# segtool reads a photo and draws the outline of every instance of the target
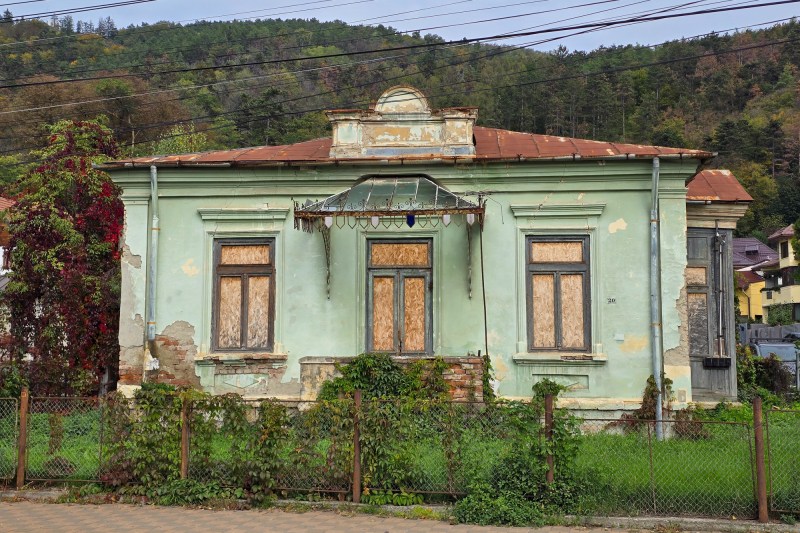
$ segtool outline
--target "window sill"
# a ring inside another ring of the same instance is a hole
[[[517,353],[512,356],[513,360],[518,364],[524,365],[528,364],[567,365],[585,365],[589,366],[605,364],[608,360],[607,355],[600,353],[585,354],[581,353],[575,353],[571,354],[560,352],[537,352],[535,353]]]
[[[280,353],[248,352],[214,352],[197,357],[195,361],[200,361],[228,363],[233,364],[239,362],[251,361],[278,362],[285,362],[288,358],[288,354]]]

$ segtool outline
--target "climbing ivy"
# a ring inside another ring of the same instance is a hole
[[[8,211],[7,218],[10,235],[10,277],[0,305],[0,310],[9,326],[9,335],[2,349],[18,368],[35,395],[77,395],[98,393],[104,372],[114,381],[118,359],[119,272],[120,238],[123,226],[123,207],[119,189],[106,174],[94,168],[92,164],[117,156],[118,151],[110,130],[98,121],[62,121],[49,127],[48,146],[32,155],[42,162],[30,170],[12,189],[18,192],[15,204]]]

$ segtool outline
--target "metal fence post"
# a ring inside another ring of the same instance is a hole
[[[548,453],[546,457],[547,468],[546,477],[546,483],[551,485],[554,481],[554,458],[552,454],[553,446],[553,420],[554,400],[553,395],[547,394],[545,397],[545,435],[548,447]]]
[[[755,445],[757,488],[758,520],[761,524],[769,521],[768,511],[766,481],[765,452],[762,419],[762,399],[757,396],[753,400],[753,414]]]
[[[182,402],[181,415],[181,452],[180,475],[181,479],[188,479],[189,463],[189,415],[188,417],[189,401],[185,397]]]
[[[360,503],[361,495],[361,456],[360,439],[359,416],[361,405],[362,393],[360,389],[354,392],[354,415],[353,432],[354,436],[353,447],[354,454],[353,455],[353,480],[352,484],[353,488],[353,503]]]
[[[17,490],[22,489],[24,485],[25,475],[27,439],[27,419],[29,403],[29,389],[25,387],[21,390],[19,409],[19,426],[17,458],[16,483]]]

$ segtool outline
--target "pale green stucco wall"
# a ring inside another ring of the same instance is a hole
[[[194,366],[191,360],[209,357],[212,239],[216,237],[263,235],[276,237],[276,351],[287,355],[285,367],[265,377],[248,393],[297,395],[301,358],[309,356],[352,356],[364,351],[365,243],[368,236],[432,236],[434,240],[434,353],[455,356],[484,349],[478,229],[472,231],[472,300],[467,295],[467,225],[391,229],[332,228],[331,299],[326,298],[324,251],[321,236],[293,229],[292,202],[320,199],[349,187],[365,174],[426,174],[455,193],[488,191],[483,239],[489,348],[502,396],[527,397],[534,382],[546,375],[575,386],[571,393],[576,406],[622,408],[639,399],[647,376],[651,374],[649,295],[649,225],[651,160],[543,162],[475,165],[321,166],[316,168],[234,169],[159,168],[161,226],[158,265],[157,332],[177,331],[194,344],[180,354],[200,385],[217,392],[229,390],[213,374],[213,366]],[[528,354],[525,311],[524,238],[536,234],[583,234],[590,235],[593,361],[563,361],[558,354]],[[691,399],[688,357],[681,331],[686,246],[685,181],[696,172],[697,161],[661,160],[662,286],[666,369],[687,401]],[[113,179],[125,188],[127,247],[141,259],[138,267],[123,261],[122,364],[134,368],[143,351],[143,329],[135,317],[144,315],[146,242],[149,231],[149,170],[114,170]],[[240,378],[243,385],[256,382],[255,378]]]

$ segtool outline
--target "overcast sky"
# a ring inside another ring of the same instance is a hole
[[[776,0],[429,0],[308,0],[235,0],[224,2],[217,0],[156,0],[145,4],[80,13],[73,16],[77,20],[96,20],[100,17],[111,16],[118,27],[167,20],[186,24],[199,20],[222,20],[268,18],[315,18],[321,21],[340,20],[354,24],[383,24],[402,31],[420,30],[422,34],[434,33],[448,40],[498,35],[504,33],[536,30],[653,14],[676,13],[766,3]],[[590,50],[602,45],[625,44],[649,44],[716,31],[722,32],[800,15],[800,1],[782,5],[648,22],[569,36],[571,32],[551,33],[505,41],[516,45],[560,37],[554,41],[532,45],[534,49],[549,50],[562,44],[571,50],[579,49]],[[16,16],[67,8],[109,3],[114,0],[44,0],[9,7]],[[0,0],[1,5],[16,0]]]

